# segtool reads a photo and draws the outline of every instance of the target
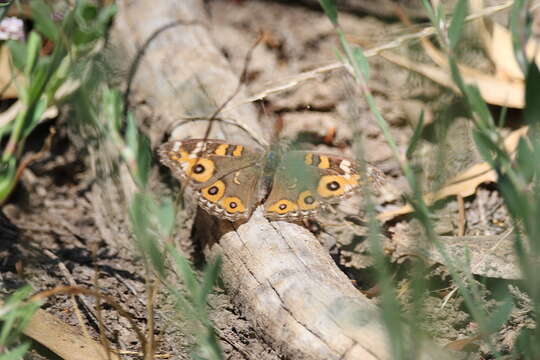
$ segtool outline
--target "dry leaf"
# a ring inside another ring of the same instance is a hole
[[[478,185],[487,182],[496,182],[497,178],[496,172],[492,169],[488,163],[484,162],[470,167],[448,181],[439,191],[425,194],[424,199],[428,205],[435,201],[451,196],[457,196],[466,197],[474,194]],[[524,135],[528,131],[528,127],[523,127],[514,131],[506,137],[504,144],[506,151],[513,155],[518,144],[520,137]],[[377,216],[382,221],[386,221],[400,215],[404,215],[412,212],[413,208],[408,204],[400,208],[386,211]]]
[[[478,340],[479,340],[479,336],[472,336],[474,337],[469,337],[455,340],[449,343],[444,346],[444,349],[456,351],[465,351],[470,352],[477,351],[479,346],[473,343]]]
[[[485,101],[490,104],[514,108],[524,108],[524,76],[514,56],[511,34],[508,29],[495,22],[491,22],[489,18],[480,18],[474,21],[473,25],[484,45],[486,51],[496,67],[496,74],[486,74],[463,64],[457,64],[465,83],[476,85]],[[398,65],[427,77],[445,87],[459,93],[459,90],[451,79],[447,56],[433,45],[427,38],[423,36],[420,40],[426,53],[438,67],[409,60],[393,53],[383,52],[381,56]],[[526,45],[526,53],[529,59],[535,58],[540,65],[540,43],[530,38]],[[473,0],[471,4],[473,10],[480,13],[483,8],[483,0]],[[488,24],[492,30],[488,32]]]
[[[498,23],[493,22],[493,29],[491,41],[487,48],[489,52],[490,56],[496,67],[499,78],[504,76],[511,80],[519,81],[523,82],[525,78],[514,56],[512,41],[512,37],[510,31]],[[529,60],[535,58],[536,64],[540,66],[540,54],[538,50],[540,49],[540,44],[532,39],[529,39],[525,47],[525,52]]]
[[[119,356],[110,352],[107,354],[103,346],[91,339],[84,336],[74,327],[63,322],[54,316],[40,309],[33,316],[23,332],[24,334],[38,342],[65,360],[87,360],[91,359],[100,360],[120,360]],[[0,299],[0,307],[3,303]]]
[[[0,46],[0,91],[5,90],[0,93],[0,99],[8,99],[17,98],[18,94],[17,89],[14,83],[19,80],[17,78],[13,79],[13,71],[10,62],[10,56],[8,48],[5,46]]]
[[[524,84],[519,82],[512,82],[489,75],[474,71],[464,71],[464,81],[469,84],[475,84],[478,88],[482,96],[487,103],[500,106],[514,108],[524,108]],[[390,52],[382,52],[380,55],[393,63],[420,74],[445,87],[449,88],[455,92],[460,93],[458,89],[451,78],[448,70],[438,67],[420,63]]]

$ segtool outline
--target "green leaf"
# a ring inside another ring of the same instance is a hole
[[[139,133],[132,114],[128,114],[126,136],[126,141],[129,149],[135,158],[136,164],[136,171],[134,175],[135,179],[140,187],[146,187],[148,180],[151,164],[151,153],[148,139],[143,135]]]
[[[537,158],[527,142],[524,138],[520,138],[518,144],[516,152],[517,154],[516,158],[517,164],[517,171],[525,178],[527,182],[531,180],[536,172],[537,162]]]
[[[29,34],[26,50],[26,59],[25,63],[24,72],[27,78],[30,78],[35,65],[39,58],[39,53],[42,47],[42,43],[41,38],[37,32],[33,31]]]
[[[75,44],[80,45],[92,42],[93,41],[100,37],[104,29],[96,24],[96,20],[99,14],[98,9],[95,5],[86,1],[80,1],[74,12],[74,18],[76,25],[73,40]]]
[[[491,128],[494,123],[491,113],[486,103],[482,97],[478,88],[474,85],[465,85],[464,89],[466,93],[464,93],[471,108],[479,117],[481,122],[478,124],[486,129]]]
[[[524,215],[530,212],[526,197],[524,197],[522,193],[521,194],[515,185],[507,175],[503,174],[499,174],[499,178],[497,182],[499,188],[509,212],[514,217],[519,219],[523,219]]]
[[[86,1],[79,1],[74,13],[75,28],[73,32],[73,40],[75,44],[80,45],[89,43],[99,38],[105,33],[112,18],[118,9],[113,5],[100,9],[90,2]]]
[[[333,0],[319,0],[319,2],[324,11],[326,15],[335,27],[338,23],[338,14],[336,6]]]
[[[41,304],[37,302],[27,303],[22,303],[30,294],[32,290],[30,286],[26,286],[19,289],[9,297],[4,306],[0,308],[0,317],[2,328],[0,332],[0,347],[4,346],[8,346],[10,342],[14,341],[16,337],[20,334],[34,313],[40,306]]]
[[[99,13],[98,9],[96,5],[85,0],[83,0],[78,2],[74,12],[77,23],[82,27],[86,28],[92,26],[94,22],[97,18]]]
[[[205,306],[208,294],[211,292],[214,285],[219,275],[221,264],[221,258],[217,257],[215,261],[212,263],[207,264],[204,274],[202,283],[200,288],[195,299],[195,306]]]
[[[25,67],[25,63],[27,58],[26,54],[27,52],[26,48],[27,48],[26,44],[20,41],[8,40],[7,45],[10,51],[12,60],[14,65],[19,71],[24,72]]]
[[[0,162],[0,203],[3,203],[7,198],[11,192],[15,184],[15,179],[17,164],[15,157],[11,156],[10,158],[4,159]]]
[[[540,72],[537,66],[535,61],[531,61],[528,67],[525,84],[525,101],[524,116],[526,121],[531,125],[540,123]]]
[[[407,160],[408,159],[412,159],[414,153],[417,147],[417,145],[422,135],[422,134],[424,127],[424,111],[422,110],[417,124],[415,128],[408,147],[406,153]]]
[[[467,15],[468,9],[468,0],[459,0],[454,9],[452,16],[451,22],[448,30],[448,34],[450,49],[454,50],[458,43],[465,24],[465,19]]]
[[[59,42],[59,27],[53,20],[53,14],[51,8],[41,0],[35,0],[31,2],[31,7],[32,17],[35,23],[36,29],[43,34],[46,38],[55,43],[55,44]]]
[[[0,8],[9,7],[12,3],[12,1],[8,0],[2,0],[0,3]]]
[[[465,87],[465,83],[462,77],[456,62],[454,58],[453,57],[449,57],[449,63],[451,74],[452,79],[456,85],[457,85],[461,92],[465,95],[466,92]]]
[[[139,141],[137,155],[137,175],[140,185],[145,188],[148,183],[149,176],[151,167],[151,159],[150,142],[146,136],[142,134],[139,134]]]
[[[160,276],[164,277],[165,273],[164,261],[163,256],[158,245],[156,237],[154,235],[152,220],[154,214],[149,211],[153,207],[152,200],[149,196],[140,193],[136,193],[133,198],[130,208],[130,217],[134,234],[138,245],[143,255],[149,259],[154,268]]]
[[[523,327],[520,332],[516,341],[516,352],[518,352],[514,358],[519,359],[536,359],[540,358],[540,343],[538,340],[538,328],[534,329],[530,329]]]
[[[506,323],[514,306],[513,299],[509,296],[490,316],[487,325],[486,333],[492,334],[497,332],[501,327],[505,323]]]
[[[110,23],[112,19],[116,14],[118,10],[116,4],[112,4],[110,5],[105,7],[100,10],[97,20],[97,23],[100,27],[103,32],[106,30]]]
[[[29,109],[27,113],[27,117],[24,125],[22,133],[22,137],[25,138],[30,134],[39,123],[43,114],[47,107],[47,100],[45,97],[41,97],[35,105]]]
[[[198,284],[194,273],[187,259],[178,252],[175,248],[170,245],[167,245],[167,250],[172,256],[176,266],[176,271],[182,278],[185,284],[191,299],[195,298],[197,294]]]
[[[432,24],[435,25],[436,23],[436,18],[434,10],[429,0],[422,0],[422,3]]]
[[[191,355],[192,359],[195,360],[208,360],[208,359],[198,355],[199,354],[197,354],[193,352]]]
[[[52,71],[51,67],[50,58],[41,58],[35,65],[33,71],[32,77],[27,90],[28,94],[27,105],[30,106],[39,99],[42,95],[45,87],[49,78],[50,71]]]
[[[157,217],[160,224],[160,231],[163,236],[168,237],[172,234],[174,228],[175,222],[175,214],[174,205],[172,201],[169,197],[164,198],[159,205]]]
[[[206,333],[202,337],[200,347],[201,351],[205,356],[208,360],[223,360],[223,355],[221,349],[217,341],[215,331],[211,324],[208,324],[206,328]]]
[[[354,47],[352,51],[353,53],[353,58],[356,64],[357,69],[360,70],[363,76],[366,81],[369,79],[369,64],[361,48],[357,47]]]
[[[22,359],[24,354],[29,350],[31,346],[31,342],[24,342],[15,348],[10,350],[5,350],[5,352],[4,353],[0,355],[0,360],[18,360]]]
[[[489,163],[492,167],[498,171],[502,171],[504,167],[510,164],[511,160],[508,155],[501,146],[500,146],[490,137],[490,133],[486,131],[480,130],[475,130],[473,133],[473,138],[478,149],[485,161]]]
[[[527,17],[523,15],[527,14],[527,0],[514,0],[510,14],[509,24],[512,36],[512,42],[514,53],[515,58],[521,69],[524,74],[526,73],[527,65],[528,61],[522,44],[523,32],[522,27],[520,23],[520,19]]]
[[[123,110],[123,105],[120,92],[116,90],[106,89],[103,94],[103,102],[105,117],[107,119],[107,123],[112,134],[119,135],[121,131],[123,118],[122,114]]]

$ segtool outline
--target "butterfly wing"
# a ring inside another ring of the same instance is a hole
[[[275,172],[271,190],[264,204],[265,216],[272,220],[296,220],[307,217],[312,217],[317,213],[320,203],[317,199],[314,190],[316,188],[318,173],[317,169],[306,165],[304,159],[303,154],[296,152],[291,152],[284,156]]]
[[[210,214],[233,221],[249,217],[257,202],[258,190],[258,182],[261,176],[260,160],[263,153],[246,148],[242,145],[232,145],[220,140],[211,140],[193,139],[184,141],[171,141],[161,145],[158,151],[161,162],[172,170],[173,174],[185,184],[194,190],[197,196],[199,205]]]
[[[325,153],[302,151],[292,151],[285,156],[276,172],[271,192],[264,203],[266,216],[271,219],[293,220],[315,216],[320,209],[326,205],[334,203],[352,194],[360,187],[360,183],[365,179],[377,183],[382,176],[379,170],[368,164],[366,176],[361,176],[354,160]]]

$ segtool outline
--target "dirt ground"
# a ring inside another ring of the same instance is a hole
[[[49,154],[26,169],[16,191],[0,215],[0,294],[5,296],[24,284],[29,284],[37,291],[73,284],[97,288],[123,303],[142,328],[145,322],[145,285],[141,263],[134,250],[112,245],[104,240],[92,204],[96,177],[90,164],[88,151],[74,141],[67,126],[67,112],[58,118],[41,124],[28,140],[28,151],[38,152],[53,126],[57,131]],[[249,65],[248,92],[255,94],[290,76],[336,61],[336,45],[332,27],[322,12],[300,5],[258,0],[246,1],[214,0],[207,3],[216,43],[232,64],[235,73],[241,72],[245,55],[261,31],[264,36]],[[261,122],[269,124],[268,128],[280,128],[280,137],[305,141],[313,148],[353,156],[350,121],[359,121],[367,138],[363,146],[366,159],[385,173],[386,180],[376,198],[377,210],[384,211],[404,205],[401,196],[408,189],[400,170],[364,102],[349,86],[343,74],[332,72],[287,91],[268,97],[260,108]],[[434,104],[422,101],[429,87],[430,97],[445,92],[379,58],[372,58],[370,85],[379,106],[402,150],[407,146],[420,111]],[[352,198],[319,222],[317,234],[343,270],[361,291],[376,292],[371,259],[363,237],[365,229],[353,216],[358,210]],[[453,289],[443,265],[427,253],[431,291],[425,302],[427,318],[423,326],[442,345],[474,336],[475,325],[458,296],[447,296]],[[281,359],[279,351],[272,349],[251,327],[249,322],[231,302],[225,289],[216,289],[209,303],[211,314],[226,359]],[[426,142],[417,161],[427,167],[426,179],[434,183],[453,174],[480,160],[473,149],[466,122],[450,125],[451,139],[463,139],[456,145],[455,141],[444,142],[443,158],[432,157],[434,142]],[[493,186],[483,185],[475,196],[465,199],[466,227],[462,237],[502,234],[511,227],[502,201]],[[357,15],[341,14],[342,24],[350,39],[368,48],[387,42],[403,32],[404,28],[398,21],[386,18],[381,20],[369,14]],[[164,298],[156,313],[158,354],[170,354],[172,359],[188,359],[191,339],[188,324],[180,320],[170,326],[171,312]],[[395,266],[397,280],[405,274],[418,226],[403,217],[384,224],[387,237],[385,247]],[[102,310],[106,326],[116,338],[112,340],[120,349],[138,351],[138,340],[127,322],[112,309],[106,307]],[[438,235],[457,237],[459,225],[458,205],[454,199],[439,204],[435,213]],[[71,300],[66,295],[50,298],[43,308],[70,324],[78,324]],[[530,321],[524,312],[514,315],[512,323],[499,333],[497,342],[503,351],[511,346],[516,331]],[[77,298],[77,305],[92,334],[97,335],[98,327],[93,298]],[[498,305],[491,292],[499,286],[507,286],[509,281],[480,275],[476,278],[483,289],[487,304]],[[55,359],[42,349],[35,347],[27,359]],[[474,359],[483,359],[488,350],[472,342]],[[452,165],[443,176],[436,165],[442,162]],[[196,245],[186,244],[187,253],[197,257]],[[527,302],[523,300],[521,310],[527,309]],[[406,289],[406,277],[399,282]],[[407,297],[401,299],[407,308]],[[358,107],[351,112],[351,103]]]

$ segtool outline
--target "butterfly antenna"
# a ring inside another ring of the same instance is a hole
[[[156,39],[161,33],[171,28],[181,25],[195,25],[201,23],[198,21],[193,21],[177,20],[170,23],[166,24],[161,27],[157,29],[151,34],[137,51],[134,59],[131,63],[129,69],[127,79],[127,84],[126,89],[124,93],[123,99],[124,107],[124,117],[126,117],[130,107],[129,102],[133,81],[137,72],[148,47],[152,41]]]
[[[213,121],[219,122],[236,127],[243,131],[247,134],[251,136],[256,143],[262,147],[266,146],[267,144],[263,142],[256,136],[247,128],[241,124],[233,121],[224,119],[219,117],[215,117]],[[177,128],[188,124],[192,122],[203,121],[210,121],[210,118],[204,117],[190,117],[183,120],[178,120],[172,123],[167,131],[167,132],[171,133],[173,128]]]
[[[251,61],[252,55],[255,49],[263,38],[262,34],[261,32],[255,42],[247,52],[244,60],[243,69],[236,87],[232,94],[217,108],[209,119],[209,122],[202,140],[207,140],[212,128],[213,124],[217,117],[224,108],[236,97],[247,80],[247,76],[249,65]]]

